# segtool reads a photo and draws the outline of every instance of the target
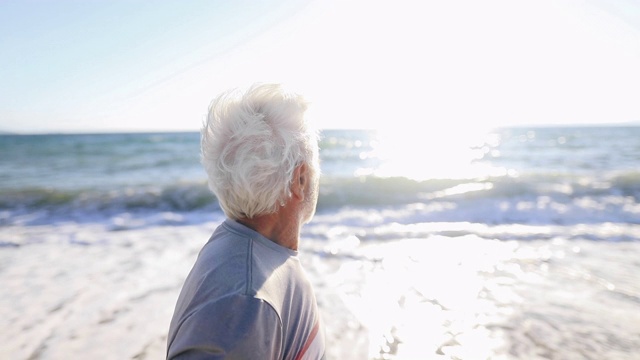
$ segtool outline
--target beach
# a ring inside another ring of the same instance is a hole
[[[640,243],[636,241],[605,243],[582,239],[580,233],[570,240],[540,230],[540,240],[490,240],[449,224],[405,225],[403,240],[374,239],[361,246],[346,227],[332,244],[317,239],[303,242],[300,256],[314,286],[326,328],[328,358],[418,358],[467,359],[484,358],[525,359],[635,359],[640,345],[639,283],[637,278]],[[198,252],[217,221],[201,225],[171,226],[110,231],[94,226],[40,226],[29,229],[3,228],[3,234],[17,242],[27,239],[36,245],[3,247],[1,257],[3,339],[0,351],[3,358],[24,359],[100,358],[105,359],[156,359],[165,357],[167,327],[180,287]],[[482,232],[505,235],[508,230],[485,227]],[[325,229],[309,225],[310,239]],[[611,229],[611,236],[626,236]],[[382,232],[370,236],[386,238]],[[640,226],[628,230],[637,234]]]
[[[321,146],[322,174],[320,200],[315,218],[302,229],[299,256],[315,290],[326,333],[327,359],[637,359],[640,344],[640,135],[640,127],[509,129],[492,132],[475,143],[448,149],[444,143],[435,143],[455,156],[431,159],[424,150],[410,160],[419,165],[408,169],[369,131],[324,131]],[[174,134],[143,134],[12,136],[0,138],[0,150],[9,155],[0,161],[0,282],[3,291],[0,300],[0,359],[164,359],[168,326],[180,288],[199,251],[224,216],[206,187],[198,162],[197,133]],[[408,149],[393,147],[406,156]]]
[[[195,226],[159,226],[152,229],[135,229],[106,232],[95,226],[40,226],[32,228],[26,233],[23,229],[3,228],[3,235],[18,243],[25,238],[39,243],[28,247],[16,246],[3,249],[1,256],[3,293],[1,310],[3,331],[8,341],[3,341],[0,352],[3,358],[20,359],[66,359],[75,358],[126,359],[159,359],[165,357],[168,326],[180,288],[201,247],[209,236],[209,230],[218,224],[212,223]],[[350,333],[345,337],[338,332],[328,331],[329,339],[336,350],[339,343],[345,352],[355,343],[362,342],[360,354],[366,357],[364,329],[350,329],[356,319],[349,321],[348,310],[330,306],[340,301],[335,293],[319,292],[319,298],[323,302],[322,313],[330,327],[342,327]],[[322,274],[313,274],[314,285],[322,288]],[[312,255],[301,255],[309,267]]]

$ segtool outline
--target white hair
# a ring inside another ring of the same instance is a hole
[[[250,218],[259,215],[273,213],[291,196],[290,187],[295,167],[304,163],[308,165],[314,173],[319,173],[318,146],[318,133],[303,116],[307,108],[307,103],[301,95],[285,91],[280,84],[255,84],[244,92],[236,89],[221,94],[211,102],[207,119],[201,131],[201,160],[208,177],[208,184],[226,215],[231,219]]]

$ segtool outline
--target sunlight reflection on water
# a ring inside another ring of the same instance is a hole
[[[460,131],[452,129],[440,128],[434,131],[388,130],[378,130],[375,140],[371,142],[371,150],[361,152],[360,159],[375,158],[379,160],[376,167],[360,168],[358,175],[373,175],[383,177],[401,176],[415,180],[438,179],[459,179],[482,178],[493,176],[500,176],[506,174],[506,170],[481,161],[486,155],[498,156],[497,147],[500,141],[495,135],[483,130],[475,129]]]
[[[342,299],[369,331],[369,358],[424,358],[433,355],[433,348],[441,356],[467,358],[487,358],[495,355],[502,342],[487,326],[499,322],[504,313],[494,302],[486,299],[488,290],[492,292],[491,296],[513,301],[518,299],[498,282],[489,287],[483,274],[495,272],[501,263],[513,257],[515,244],[481,239],[476,236],[465,236],[454,239],[436,236],[428,239],[412,239],[393,242],[365,244],[361,249],[362,259],[344,263],[336,274],[336,278],[349,279],[350,284],[359,283],[360,287],[346,291]]]

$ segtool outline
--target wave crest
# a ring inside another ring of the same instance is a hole
[[[493,223],[534,222],[538,223],[607,222],[640,223],[640,173],[634,172],[614,175],[606,179],[598,179],[560,174],[539,174],[498,177],[474,180],[456,179],[438,179],[418,181],[400,177],[386,178],[367,176],[356,178],[322,178],[317,211],[332,210],[344,207],[378,209],[419,205],[423,210],[420,220],[437,221],[464,221]],[[125,212],[166,212],[219,211],[217,200],[204,183],[189,183],[159,187],[147,186],[131,187],[115,190],[55,190],[35,188],[0,192],[0,208],[5,222],[15,214],[42,212],[56,216],[73,214],[79,216],[109,216]]]

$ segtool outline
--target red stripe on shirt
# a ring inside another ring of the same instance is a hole
[[[308,350],[316,336],[319,330],[319,322],[316,322],[316,323],[310,335],[305,344],[300,352],[296,357],[295,360],[299,360],[302,359],[306,352]]]

